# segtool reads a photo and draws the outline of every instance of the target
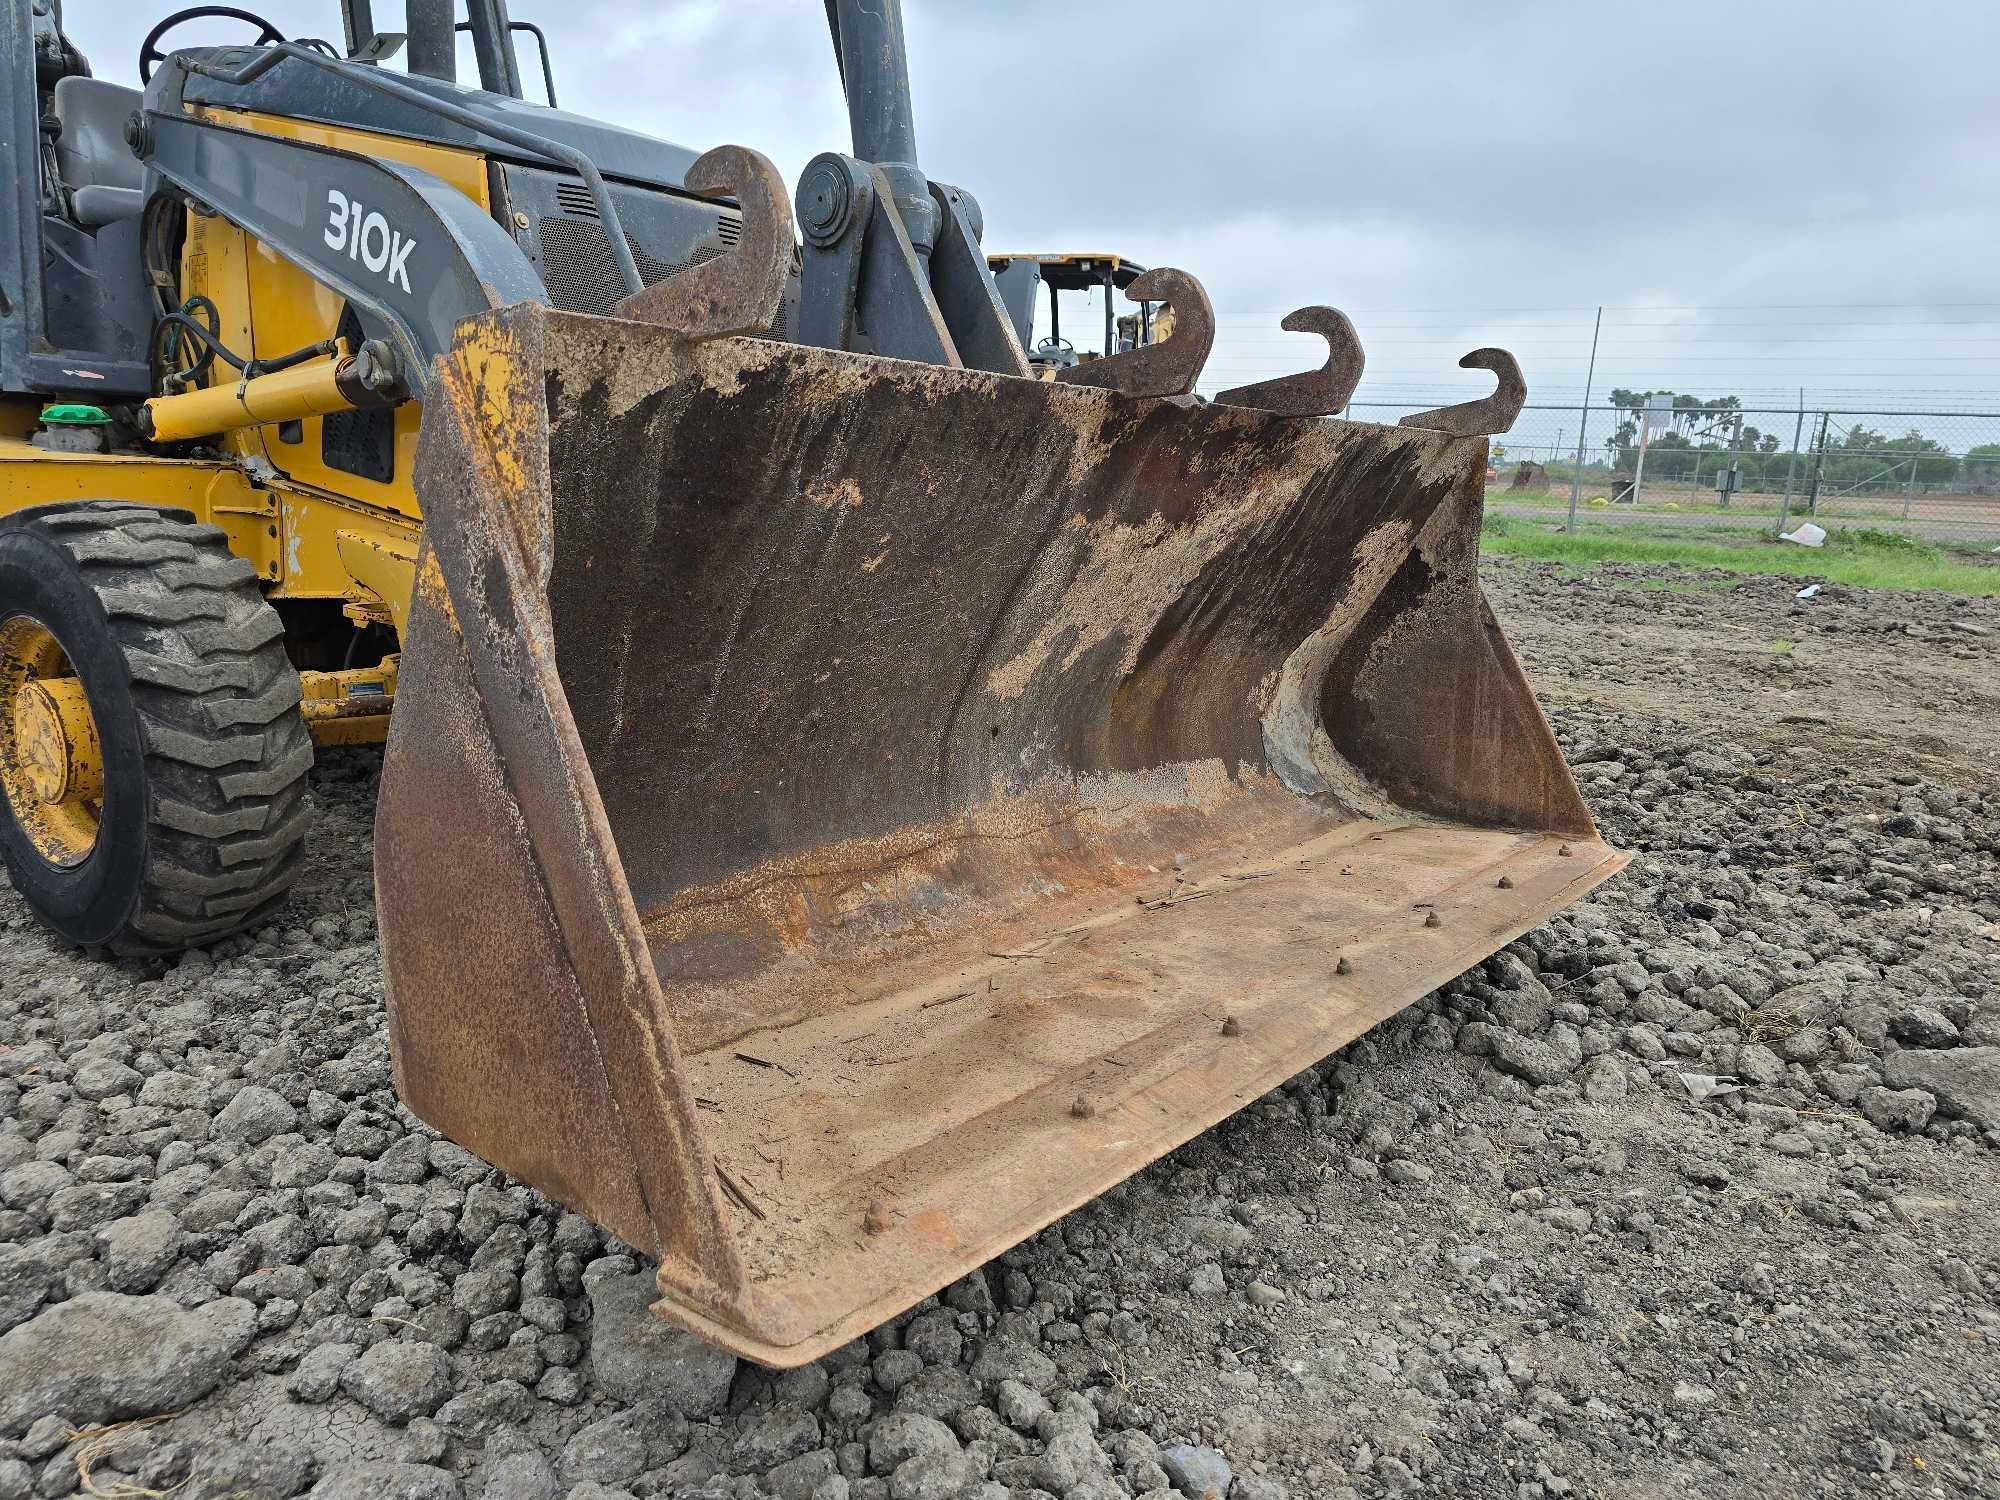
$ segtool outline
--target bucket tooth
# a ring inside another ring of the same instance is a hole
[[[1328,357],[1321,369],[1270,379],[1220,392],[1215,398],[1218,404],[1249,407],[1295,417],[1333,416],[1344,410],[1361,378],[1365,361],[1360,339],[1348,317],[1336,308],[1316,305],[1296,309],[1283,319],[1280,326],[1287,331],[1319,334],[1328,344]]]
[[[1573,901],[1624,863],[1601,841],[1479,588],[1475,566],[1487,444],[1435,431],[1282,417],[752,339],[711,338],[524,305],[467,320],[427,407],[418,470],[427,526],[382,790],[377,873],[397,1087],[417,1115],[659,1259],[659,1313],[767,1365],[802,1364],[910,1306],[1290,1077]]]
[[[1400,425],[1468,437],[1498,435],[1510,430],[1526,400],[1526,385],[1518,363],[1509,351],[1491,346],[1470,351],[1457,362],[1461,368],[1482,368],[1496,373],[1496,390],[1487,397],[1403,416]]]
[[[691,339],[767,333],[778,321],[794,251],[792,206],[782,177],[769,158],[749,147],[725,145],[709,150],[690,164],[683,181],[689,192],[733,199],[741,211],[740,233],[735,244],[714,258],[682,270],[620,301],[616,315],[654,324]]]
[[[1156,267],[1135,277],[1124,293],[1133,302],[1164,302],[1173,314],[1168,335],[1157,342],[1060,369],[1054,375],[1058,383],[1100,387],[1137,397],[1171,397],[1191,394],[1213,347],[1216,328],[1212,305],[1204,289],[1191,274],[1169,267]]]

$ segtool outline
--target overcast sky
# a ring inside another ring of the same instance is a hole
[[[1668,387],[1784,405],[1805,384],[1808,402],[2000,407],[2000,3],[1682,2],[1670,5],[1084,0],[905,0],[920,155],[930,176],[969,188],[984,205],[989,249],[1103,248],[1194,272],[1224,318],[1205,389],[1313,362],[1314,341],[1276,328],[1288,308],[1323,301],[1351,312],[1369,354],[1362,398],[1413,400],[1484,392],[1491,377],[1454,369],[1458,353],[1489,341],[1515,349],[1535,399],[1576,399],[1583,389],[1594,308],[1607,309],[1595,386]],[[771,154],[791,181],[810,155],[849,143],[820,0],[510,0],[513,15],[548,29],[562,104],[696,147],[737,140]],[[68,27],[104,76],[132,80],[140,16],[165,9],[124,0],[66,0]],[[337,0],[263,0],[263,11],[289,35],[339,36]],[[198,23],[178,36],[241,36],[229,23]],[[376,0],[378,25],[399,27],[397,0]]]

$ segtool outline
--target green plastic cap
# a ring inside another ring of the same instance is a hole
[[[43,424],[57,426],[84,426],[107,425],[113,420],[103,408],[94,405],[79,403],[61,403],[48,406],[40,413]]]

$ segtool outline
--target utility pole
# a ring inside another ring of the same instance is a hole
[[[1734,416],[1729,444],[1726,483],[1719,483],[1720,506],[1727,509],[1730,505],[1733,493],[1736,487],[1743,426],[1743,418],[1740,412]]]
[[[1786,485],[1777,527],[1777,532],[1782,533],[1788,521],[1789,507],[1793,495],[1800,441],[1802,436],[1804,413],[1804,394],[1801,386],[1799,393],[1799,404],[1788,466]]]
[[[1823,412],[1818,437],[1815,448],[1815,457],[1808,500],[1810,515],[1817,516],[1817,504],[1823,484],[1825,455],[1831,412]]]
[[[1656,406],[1657,394],[1648,396],[1646,407],[1642,409],[1640,417],[1639,446],[1631,494],[1635,512],[1641,500],[1644,469],[1655,417],[1667,415],[1667,410]]]
[[[1594,380],[1594,368],[1601,328],[1602,309],[1601,304],[1597,309],[1583,401],[1580,413],[1578,445],[1573,473],[1566,531],[1575,533],[1585,449],[1589,401]]]

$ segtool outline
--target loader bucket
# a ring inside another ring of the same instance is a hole
[[[660,1314],[770,1366],[808,1361],[932,1293],[1325,1056],[1617,871],[1476,582],[1485,439],[1154,399],[749,339],[691,342],[644,324],[518,306],[467,320],[426,407],[418,476],[427,527],[381,797],[377,874],[397,1087],[418,1116],[659,1260]]]

